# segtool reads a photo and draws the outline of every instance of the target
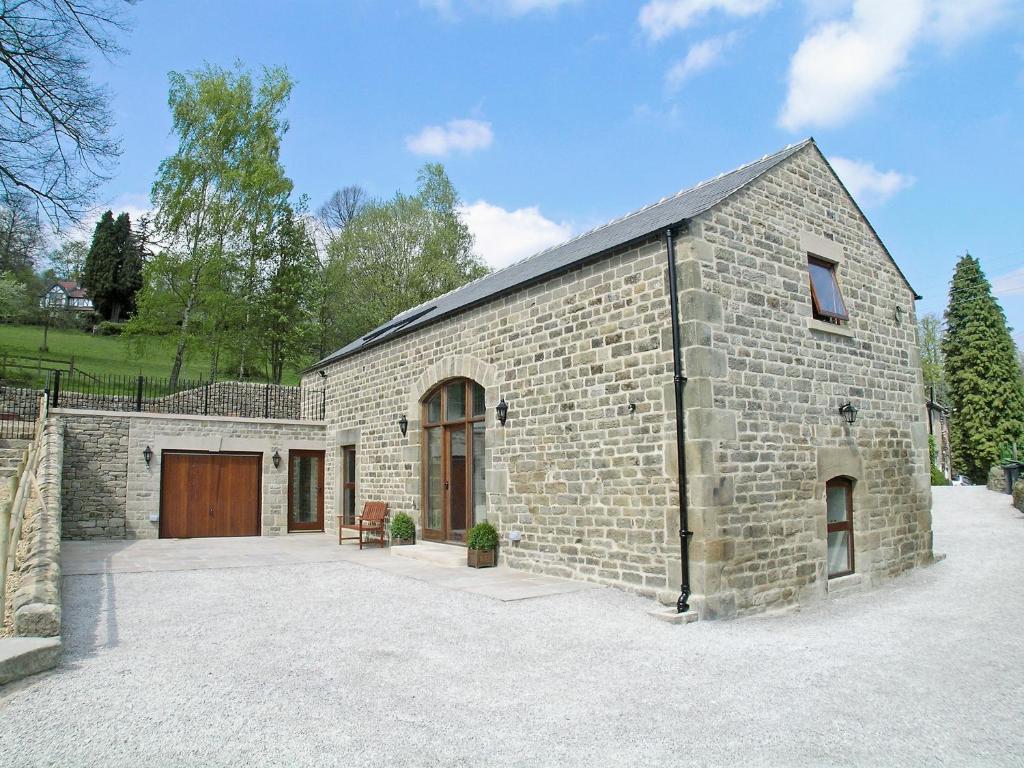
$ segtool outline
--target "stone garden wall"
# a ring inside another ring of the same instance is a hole
[[[168,450],[257,453],[262,455],[262,534],[273,535],[287,532],[287,498],[288,450],[324,450],[324,425],[319,422],[148,414],[57,410],[65,433],[63,496],[64,537],[77,539],[94,538],[156,538],[159,534],[161,452]],[[273,467],[272,456],[276,450],[283,457],[280,468]],[[148,445],[154,454],[148,467],[142,453]]]

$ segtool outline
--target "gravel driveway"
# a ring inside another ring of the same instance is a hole
[[[650,602],[607,588],[506,604],[345,563],[68,577],[65,581],[66,655],[62,670],[8,687],[0,693],[0,765],[35,766],[465,766],[842,765],[1022,765],[1024,752],[1024,519],[1003,496],[979,488],[953,488],[936,492],[935,549],[948,559],[877,589],[783,616],[671,626],[645,615]]]

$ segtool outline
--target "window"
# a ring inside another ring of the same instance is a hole
[[[354,524],[356,513],[356,451],[354,446],[347,446],[342,448],[342,515],[346,524]]]
[[[815,319],[836,323],[848,320],[848,313],[836,279],[836,265],[809,255],[808,262],[808,267],[812,300],[813,315]]]
[[[852,522],[853,514],[852,481],[844,476],[827,481],[826,486],[827,528],[827,553],[828,577],[832,578],[849,574],[854,572],[854,548]]]

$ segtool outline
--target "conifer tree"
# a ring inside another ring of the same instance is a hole
[[[92,299],[98,313],[107,320],[118,321],[134,311],[136,294],[142,283],[142,257],[135,237],[132,232],[130,218],[127,213],[121,213],[115,220],[111,211],[107,210],[102,216],[96,227],[83,272],[83,285]]]
[[[952,413],[951,442],[955,466],[976,483],[985,483],[989,468],[999,460],[1001,448],[1014,441],[1024,445],[1024,382],[1016,359],[1017,354],[1003,311],[993,296],[990,284],[976,259],[967,253],[957,264],[951,284],[946,314],[946,332],[942,344]]]

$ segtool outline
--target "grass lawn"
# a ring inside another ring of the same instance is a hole
[[[5,372],[0,369],[0,378],[43,386],[36,378],[35,361],[38,357],[68,360],[73,355],[75,369],[100,377],[108,375],[127,376],[143,376],[163,379],[169,377],[174,350],[173,341],[165,338],[150,338],[142,348],[120,336],[96,336],[82,331],[50,329],[48,337],[48,353],[39,352],[43,337],[43,326],[0,324],[0,362],[6,353],[9,362],[16,356],[19,364],[33,366],[27,369],[8,366]],[[205,378],[208,372],[204,358],[185,363],[181,378],[194,380]],[[282,384],[298,384],[298,374],[293,371],[286,371]],[[67,364],[42,362],[42,367],[67,368]]]

